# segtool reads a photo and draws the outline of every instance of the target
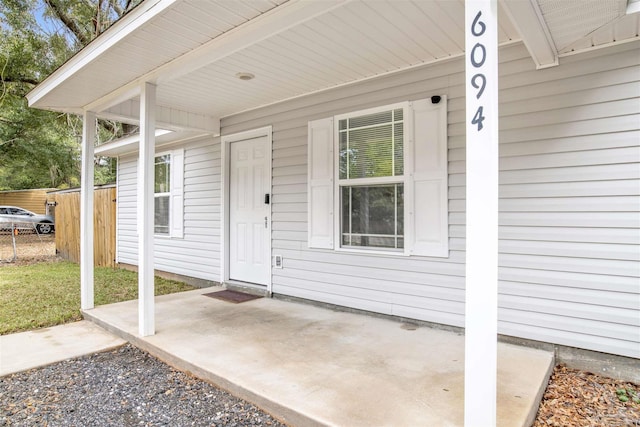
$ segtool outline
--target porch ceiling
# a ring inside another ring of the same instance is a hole
[[[39,108],[79,113],[88,108],[127,121],[117,103],[136,98],[139,82],[148,81],[158,84],[157,104],[171,109],[172,113],[189,112],[216,119],[290,98],[461,55],[464,51],[464,0],[438,2],[418,0],[369,2],[360,0],[330,0],[319,2],[303,2],[296,0],[239,0],[235,1],[147,0],[135,11],[137,15],[127,16],[81,52],[28,95],[31,105]],[[532,7],[552,40],[545,49],[554,44],[553,55],[617,41],[638,38],[639,26],[638,13],[625,16],[626,0],[595,0],[587,13],[577,3],[584,4],[584,0],[531,0]],[[535,60],[536,43],[545,38],[527,36],[517,8],[509,5],[516,0],[504,0],[508,13],[504,13],[502,1],[499,8],[499,43],[524,39]],[[246,81],[237,79],[237,73],[252,73],[256,78]]]
[[[250,108],[317,91],[430,62],[449,58],[464,53],[464,0],[441,2],[417,1],[375,2],[353,1],[252,45],[242,50],[158,87],[158,103],[170,102],[178,108],[188,108],[222,117]],[[507,19],[503,19],[499,34],[500,42],[506,42],[520,37]],[[256,75],[255,79],[248,81],[239,80],[235,75],[239,72],[247,72]]]

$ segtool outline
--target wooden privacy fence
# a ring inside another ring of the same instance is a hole
[[[99,266],[106,266],[115,267],[116,235],[116,188],[101,188],[94,190],[94,265]],[[57,253],[63,258],[76,262],[80,262],[80,191],[75,191],[55,194],[56,207],[55,240]]]

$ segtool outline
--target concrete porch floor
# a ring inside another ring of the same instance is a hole
[[[410,331],[399,322],[296,303],[264,298],[239,304],[225,302],[201,295],[222,288],[208,288],[188,292],[156,297],[156,335],[144,338],[138,337],[138,317],[137,300],[97,307],[86,312],[84,316],[174,366],[211,382],[259,406],[291,425],[378,426],[463,426],[464,337],[456,333],[423,327]],[[553,365],[553,353],[500,343],[498,349],[498,426],[530,426]]]

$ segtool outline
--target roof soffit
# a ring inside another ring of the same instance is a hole
[[[26,95],[31,106],[37,106],[38,102],[82,70],[95,61],[102,55],[123,41],[147,22],[162,13],[174,4],[176,0],[146,0],[124,16],[72,57]]]
[[[464,0],[441,2],[419,1],[369,3],[361,1],[310,2],[286,3],[286,15],[276,16],[255,24],[255,28],[247,30],[247,25],[225,34],[179,59],[160,68],[153,73],[158,84],[158,104],[220,117],[320,91],[443,60],[459,57],[464,51]],[[500,42],[507,43],[520,38],[500,7]],[[255,79],[248,82],[237,79],[236,74],[243,71],[257,75]],[[136,90],[133,83],[129,89]],[[127,91],[127,86],[118,90]]]
[[[29,95],[30,104],[42,108],[80,113],[85,109],[127,121],[138,120],[132,109],[141,81],[158,84],[158,105],[169,111],[218,118],[288,99],[460,56],[464,53],[464,0],[436,1],[370,2],[355,0],[306,1],[286,0],[236,1],[232,2],[187,0],[146,0],[142,5],[160,5],[164,8],[110,48],[75,70],[59,70]],[[563,14],[551,9],[566,2],[568,11],[577,11],[574,4],[584,0],[500,0],[499,5],[499,43],[507,43],[523,39],[539,68],[557,64],[559,54],[555,40],[565,41],[559,32],[564,26],[548,25],[547,19]],[[595,0],[607,4],[607,10],[620,9],[621,0]],[[235,77],[238,72],[249,72],[256,75],[256,79],[246,82]],[[188,129],[177,122],[175,129]],[[261,9],[248,6],[261,4]],[[544,4],[547,17],[539,4]]]
[[[549,29],[556,47],[560,51],[575,42],[585,37],[600,28],[613,22],[626,14],[627,0],[537,0],[542,17]]]
[[[200,105],[192,111],[217,117],[298,96],[461,55],[464,49],[464,0],[437,2],[412,1],[371,3],[355,0],[330,0],[319,2],[270,0],[272,8],[240,23],[226,20],[230,27],[205,41],[197,37],[210,22],[201,20],[220,2],[203,2],[188,0],[178,0],[161,14],[156,15],[119,44],[113,46],[84,67],[53,80],[43,95],[30,97],[31,106],[81,113],[83,109],[100,112],[137,97],[140,82],[146,81],[158,84],[158,104],[186,111]],[[236,87],[238,81],[232,78],[239,72],[255,68],[262,70],[255,84]],[[508,18],[500,19],[500,42],[520,39]],[[198,103],[204,87],[208,100]],[[215,87],[215,92],[207,91],[206,87]]]
[[[85,109],[100,111],[93,103],[102,98],[111,98],[116,91],[122,99],[101,108],[105,108],[137,95],[137,90],[121,90],[125,86],[145,81],[153,81],[157,76],[149,76],[163,66],[176,60],[235,28],[260,17],[287,0],[232,1],[166,0],[146,0],[84,48],[29,93],[27,97],[31,106],[38,108],[80,113]],[[167,31],[177,26],[181,26],[179,31]]]

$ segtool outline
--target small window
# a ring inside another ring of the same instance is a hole
[[[169,235],[170,231],[170,226],[171,174],[171,155],[167,154],[155,157],[155,170],[154,193],[155,200],[154,205],[154,230],[156,234],[160,234]]]

